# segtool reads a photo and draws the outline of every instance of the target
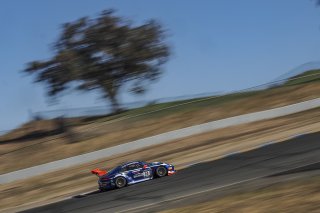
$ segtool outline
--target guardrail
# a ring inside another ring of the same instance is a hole
[[[136,150],[150,146],[155,145],[190,136],[231,126],[247,123],[258,121],[266,119],[270,119],[278,117],[296,113],[315,108],[320,107],[320,98],[286,106],[263,111],[241,115],[215,121],[180,129],[134,141],[108,148],[84,154],[60,160],[36,166],[12,172],[0,175],[0,184],[11,182],[16,180],[28,178],[46,173],[65,168],[85,163],[114,155]]]

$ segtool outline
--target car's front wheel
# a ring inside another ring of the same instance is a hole
[[[156,176],[159,177],[163,177],[167,175],[167,169],[165,167],[161,166],[157,168],[156,171]]]
[[[115,184],[116,188],[122,188],[126,186],[127,184],[127,180],[123,177],[117,177],[115,180]]]

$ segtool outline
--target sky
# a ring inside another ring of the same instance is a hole
[[[157,19],[167,31],[168,37],[167,42],[172,46],[172,54],[169,61],[164,67],[165,71],[163,76],[155,84],[150,85],[148,93],[142,96],[135,96],[128,94],[121,94],[121,102],[131,102],[202,93],[215,92],[225,92],[241,89],[268,82],[304,63],[312,61],[320,61],[320,7],[316,7],[315,2],[311,0],[165,0],[158,1],[142,0],[50,0],[0,0],[0,97],[0,131],[14,128],[29,119],[30,112],[105,105],[105,100],[101,99],[99,92],[72,92],[60,98],[59,104],[51,104],[46,97],[46,86],[42,84],[33,84],[33,76],[28,76],[22,72],[29,61],[49,59],[52,54],[51,47],[58,37],[62,24],[86,16],[95,17],[104,9],[116,9],[116,14],[132,20],[136,25],[152,18]]]

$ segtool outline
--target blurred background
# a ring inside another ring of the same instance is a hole
[[[245,0],[241,1],[208,1],[173,1],[165,0],[160,2],[115,0],[102,1],[74,0],[67,1],[59,0],[53,2],[36,0],[24,1],[4,1],[0,9],[1,44],[0,59],[0,95],[2,99],[0,103],[0,167],[1,175],[23,169],[103,149],[179,129],[235,116],[272,109],[319,98],[320,84],[320,9],[317,1],[300,0],[264,1]],[[166,144],[162,148],[156,146],[72,167],[74,173],[70,174],[64,170],[42,176],[2,185],[2,208],[9,211],[13,208],[36,202],[43,204],[54,199],[95,188],[96,180],[88,172],[88,168],[106,166],[110,168],[121,162],[133,159],[171,161],[181,170],[193,162],[213,160],[227,153],[240,149],[248,149],[267,141],[283,141],[296,134],[319,131],[319,107],[304,112],[236,127],[230,127]],[[78,188],[71,180],[79,175],[83,177]],[[158,149],[157,153],[149,153],[150,149]],[[285,208],[289,213],[293,206]],[[49,195],[48,189],[55,191]],[[308,191],[308,195],[317,196]]]

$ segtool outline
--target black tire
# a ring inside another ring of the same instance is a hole
[[[117,177],[115,180],[115,184],[116,188],[122,188],[126,186],[127,185],[127,181],[126,178],[122,177]]]
[[[155,172],[157,177],[163,177],[167,175],[167,169],[165,167],[161,166],[157,168]]]

